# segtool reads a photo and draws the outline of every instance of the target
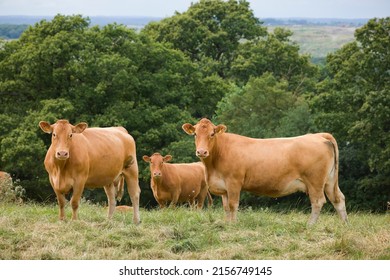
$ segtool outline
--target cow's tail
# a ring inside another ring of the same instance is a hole
[[[208,205],[210,208],[213,204],[213,200],[211,195],[209,191],[207,191]]]
[[[124,192],[124,177],[121,173],[121,175],[119,175],[118,181],[114,182],[114,184],[116,191],[116,200],[120,202],[123,196]]]
[[[333,177],[333,184],[336,201],[338,201],[338,195],[337,195],[340,191],[338,183],[339,162],[339,152],[338,145],[336,140],[331,134],[327,133],[322,133],[321,136],[331,143],[332,148],[333,146],[334,160],[334,164],[330,175]]]

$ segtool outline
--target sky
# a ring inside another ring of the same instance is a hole
[[[197,0],[87,0],[0,0],[0,15],[22,15],[45,16],[52,16],[59,13],[66,15],[80,14],[84,16],[133,16],[168,17],[173,15],[175,11],[182,12],[186,11],[192,2],[197,2]],[[390,16],[390,0],[249,0],[251,9],[254,11],[255,16],[261,18],[280,18],[293,17],[316,18],[362,18],[385,17]]]

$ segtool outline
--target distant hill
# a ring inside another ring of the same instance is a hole
[[[260,18],[260,20],[264,22],[265,25],[277,26],[286,25],[314,25],[345,26],[354,26],[356,27],[364,25],[368,20],[363,18],[352,19],[334,18]],[[150,17],[146,16],[142,17],[126,16],[93,16],[89,17],[92,25],[104,25],[116,22],[116,23],[131,26],[143,26],[152,21],[158,21],[163,18],[157,17]],[[14,15],[12,16],[0,16],[0,24],[25,24],[29,25],[34,24],[44,19],[47,20],[51,20],[54,16],[34,16]]]
[[[92,16],[94,17],[89,17],[91,21],[91,25],[105,25],[116,22],[114,23],[122,24],[127,26],[142,27],[152,21],[158,21],[162,19],[158,17],[142,17],[120,16]],[[22,16],[0,16],[0,24],[12,24],[19,25],[23,24],[32,25],[43,20],[51,20],[55,16],[26,16],[20,15]]]
[[[33,25],[43,20],[49,21],[53,19],[53,16],[0,16],[0,38],[9,39],[17,39],[21,34],[28,26]],[[158,21],[162,19],[157,17],[140,17],[98,16],[90,17],[91,24],[92,26],[96,25],[103,26],[108,24],[115,23],[122,24],[134,29],[139,30],[141,29],[150,22],[154,21]]]
[[[354,40],[354,32],[357,28],[367,23],[368,19],[342,19],[320,18],[265,18],[261,20],[266,27],[271,31],[276,27],[282,27],[293,31],[292,41],[296,42],[300,47],[301,53],[310,54],[316,63],[326,57],[327,54],[341,48],[344,44]],[[0,16],[0,38],[13,39],[18,38],[27,27],[43,20],[50,20],[54,17],[46,16]],[[152,21],[159,21],[163,18],[153,17],[110,16],[95,16],[90,18],[92,26],[97,25],[103,26],[112,23],[122,24],[135,29],[139,30]]]
[[[359,18],[354,19],[332,18],[262,18],[261,21],[263,21],[264,25],[273,26],[282,26],[287,25],[285,26],[296,25],[309,25],[330,26],[343,26],[358,27],[363,25],[367,23],[369,19]]]

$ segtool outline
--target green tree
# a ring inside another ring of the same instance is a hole
[[[200,0],[199,2],[193,3],[187,11],[182,13],[177,13],[172,17],[164,19],[160,22],[152,23],[145,27],[144,32],[159,42],[163,42],[168,44],[174,48],[182,51],[194,61],[199,62],[204,65],[209,65],[203,69],[210,71],[215,71],[222,77],[226,77],[231,64],[236,55],[236,52],[242,40],[250,40],[265,35],[265,28],[261,26],[261,22],[256,18],[249,6],[249,2],[242,0],[230,0],[226,1],[218,0]]]
[[[290,41],[291,31],[280,28],[276,28],[273,33],[269,33],[265,37],[243,43],[237,52],[237,57],[232,64],[230,75],[238,84],[246,84],[251,77],[257,77],[267,72],[273,73],[274,78],[287,80],[289,84],[288,89],[297,94],[301,94],[309,91],[313,91],[315,83],[315,78],[317,73],[317,69],[314,65],[310,63],[309,56],[299,54],[299,46]]]
[[[39,105],[39,100],[61,97],[67,94],[69,86],[70,76],[67,66],[68,61],[72,59],[77,59],[77,53],[85,41],[83,34],[84,29],[88,26],[88,21],[80,16],[69,17],[57,15],[52,22],[41,21],[33,27],[29,27],[22,35],[19,40],[12,41],[6,44],[1,51],[0,58],[0,88],[2,104],[8,104],[23,103],[25,106],[5,106],[1,110],[10,110],[19,115],[24,113],[26,108],[33,108]]]
[[[225,96],[218,105],[216,116],[216,121],[227,125],[230,131],[247,136],[258,138],[262,138],[297,135],[307,133],[310,128],[310,115],[308,106],[304,99],[298,97],[288,90],[288,84],[286,80],[279,81],[270,73],[265,73],[261,77],[255,78],[251,78],[243,89],[238,88]]]

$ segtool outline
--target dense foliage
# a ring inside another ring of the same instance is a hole
[[[44,20],[28,28],[19,39],[3,43],[0,50],[0,169],[10,172],[26,190],[26,197],[43,202],[54,198],[43,164],[45,153],[50,143],[49,137],[41,132],[38,126],[40,120],[54,121],[60,118],[68,119],[73,123],[85,120],[91,126],[123,125],[136,139],[138,157],[155,152],[170,153],[176,162],[195,161],[193,139],[181,132],[181,124],[206,117],[227,125],[230,131],[254,137],[269,137],[290,136],[317,131],[329,131],[335,135],[340,147],[340,185],[347,198],[348,207],[356,209],[383,210],[390,194],[389,79],[390,18],[373,19],[356,31],[356,40],[328,56],[325,67],[321,69],[311,64],[309,56],[299,55],[299,47],[290,41],[291,31],[276,28],[271,34],[254,15],[247,1],[199,0],[186,11],[160,21],[151,23],[138,33],[122,25],[91,26],[88,17],[58,15],[51,21]],[[149,188],[149,175],[146,165],[139,159],[142,206],[156,205]],[[271,205],[276,201],[243,195],[243,202],[255,206]],[[91,200],[104,200],[104,191],[88,191],[84,194]],[[283,200],[295,204],[293,197]]]

